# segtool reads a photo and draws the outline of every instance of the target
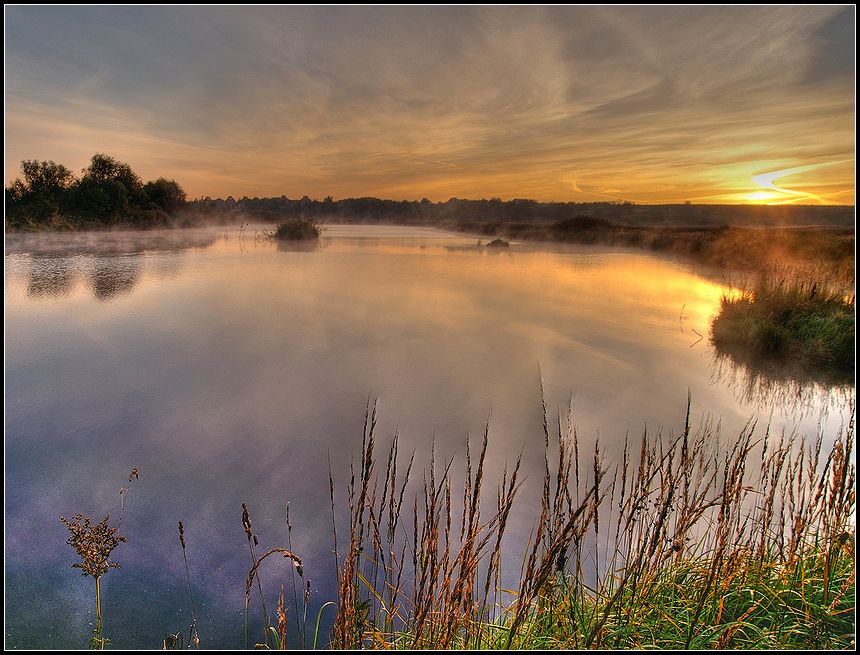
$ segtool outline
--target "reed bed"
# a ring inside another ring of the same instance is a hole
[[[433,447],[428,467],[418,475],[413,454],[402,455],[397,432],[384,451],[377,444],[377,404],[368,402],[358,458],[352,462],[345,494],[348,508],[347,532],[338,533],[338,496],[329,462],[333,547],[337,568],[337,598],[319,608],[312,633],[307,629],[311,583],[300,556],[293,551],[289,505],[286,510],[287,546],[260,551],[247,504],[241,510],[251,563],[244,583],[246,648],[423,649],[701,649],[852,648],[855,640],[855,510],[854,417],[826,447],[821,434],[810,440],[787,433],[777,435],[750,422],[728,443],[711,421],[692,426],[690,397],[681,433],[644,432],[638,440],[625,439],[621,455],[609,459],[600,441],[588,443],[578,435],[570,411],[550,418],[541,391],[543,471],[532,506],[522,497],[523,452],[505,467],[495,485],[487,480],[490,421],[475,444],[467,438],[462,483],[452,473],[454,460],[438,461]],[[108,517],[98,526],[100,549],[89,549],[91,525],[67,521],[85,573],[96,578],[98,624],[91,647],[104,649],[98,581],[111,565],[109,554],[123,538],[107,527]],[[181,630],[164,638],[162,648],[202,647],[186,549],[187,530],[178,523],[191,617],[187,643]],[[273,616],[268,611],[259,569],[285,559],[293,585],[291,609],[282,583]],[[515,513],[536,516],[517,574],[511,571],[505,539]],[[255,594],[263,621],[262,640],[249,639],[249,619]],[[331,605],[337,612],[329,634],[320,634],[322,614]],[[293,639],[287,629],[290,608],[296,621]]]
[[[719,353],[726,354],[748,367],[803,379],[821,380],[833,383],[852,381],[854,376],[856,310],[853,280],[825,275],[823,272],[773,269],[759,274],[753,283],[744,285],[739,293],[726,295],[721,300],[720,311],[712,323],[712,340]]]
[[[626,440],[620,462],[608,464],[599,442],[585,449],[568,415],[550,422],[544,406],[544,470],[537,518],[522,565],[517,589],[501,590],[502,543],[521,482],[521,457],[502,473],[493,504],[484,501],[488,424],[475,454],[469,445],[462,488],[452,480],[450,460],[436,473],[435,453],[411,500],[405,495],[413,470],[413,456],[404,467],[397,434],[384,455],[385,469],[378,468],[375,406],[368,406],[360,455],[347,490],[350,515],[349,532],[338,556],[338,608],[329,646],[336,648],[430,648],[434,649],[543,648],[841,648],[853,646],[855,625],[854,584],[855,505],[852,421],[825,453],[821,435],[811,442],[788,435],[757,434],[757,426],[750,422],[727,447],[711,423],[692,429],[689,402],[684,430],[678,435],[644,434],[636,444]],[[332,513],[337,506],[332,482]]]

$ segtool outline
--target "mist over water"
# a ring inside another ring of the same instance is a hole
[[[533,522],[543,461],[539,369],[551,420],[571,402],[573,419],[586,449],[598,437],[609,461],[619,457],[626,435],[682,429],[688,391],[693,395],[693,425],[719,420],[722,438],[731,440],[752,417],[776,435],[784,428],[812,438],[821,429],[827,441],[851,418],[854,387],[829,388],[796,382],[751,387],[744,373],[717,359],[707,336],[726,285],[683,264],[630,250],[515,243],[507,250],[478,247],[478,237],[426,229],[385,226],[330,226],[315,247],[291,247],[259,239],[262,228],[214,228],[146,233],[6,235],[6,507],[7,645],[11,647],[84,647],[94,621],[92,579],[81,577],[59,516],[118,514],[120,488],[134,465],[142,472],[128,496],[121,532],[130,538],[114,552],[122,567],[104,578],[104,631],[115,647],[158,648],[164,636],[190,625],[177,521],[184,523],[203,646],[237,648],[243,645],[244,580],[250,564],[241,518],[241,503],[249,504],[261,549],[286,545],[285,504],[290,503],[293,545],[313,583],[311,615],[336,594],[328,482],[329,456],[339,499],[344,500],[351,453],[358,453],[367,399],[378,397],[380,451],[398,431],[402,453],[415,452],[418,472],[428,465],[433,442],[438,462],[454,459],[455,478],[462,475],[467,434],[475,444],[489,419],[488,481],[493,484],[522,450],[526,477],[510,524],[508,567],[516,568]],[[279,564],[262,571],[272,603],[286,567]],[[251,638],[263,637],[255,598]]]

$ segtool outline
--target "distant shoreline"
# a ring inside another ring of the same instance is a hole
[[[58,162],[30,160],[21,162],[22,176],[5,189],[4,225],[7,232],[78,231],[84,230],[178,228],[218,225],[242,225],[253,222],[275,224],[391,224],[440,228],[506,240],[519,239],[632,247],[690,257],[700,262],[729,268],[763,270],[787,259],[804,264],[822,264],[833,269],[838,277],[853,279],[855,207],[846,205],[640,205],[629,202],[540,202],[524,199],[503,201],[499,198],[434,202],[429,200],[397,201],[369,197],[334,200],[330,195],[321,200],[302,197],[199,199],[189,201],[178,182],[161,177],[146,183],[127,164],[99,152],[79,177]]]
[[[589,214],[581,214],[557,221],[468,220],[452,218],[420,220],[390,216],[349,216],[334,213],[312,219],[320,223],[350,225],[395,225],[432,228],[507,240],[536,241],[633,248],[679,256],[704,264],[730,269],[759,271],[788,264],[825,268],[838,278],[854,280],[855,231],[853,221],[849,225],[826,223],[814,224],[702,225],[634,224],[612,221]],[[89,231],[98,232],[125,230],[145,232],[149,230],[237,226],[247,223],[276,224],[271,216],[237,210],[226,212],[202,212],[191,209],[195,203],[189,203],[190,207],[167,220],[161,220],[152,225],[121,221],[106,223],[90,221],[75,223],[65,220],[17,229],[7,224],[6,233],[28,234]]]

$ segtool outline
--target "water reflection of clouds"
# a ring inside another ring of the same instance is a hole
[[[7,479],[7,596],[20,607],[37,586],[26,581],[48,574],[60,590],[83,588],[58,517],[80,511],[101,515],[118,507],[117,489],[131,465],[141,467],[122,526],[131,539],[117,552],[124,569],[110,575],[115,644],[158,647],[163,632],[176,630],[186,590],[175,522],[184,521],[195,593],[207,594],[200,627],[207,644],[242,645],[242,582],[249,566],[240,517],[242,502],[249,503],[262,548],[285,545],[284,505],[291,501],[294,550],[302,555],[314,584],[313,609],[334,596],[328,477],[329,456],[340,500],[348,483],[350,454],[359,451],[365,402],[370,394],[380,394],[379,449],[384,449],[398,429],[403,453],[416,452],[417,471],[427,465],[434,438],[438,463],[455,457],[453,469],[462,478],[465,438],[471,431],[473,447],[491,411],[487,475],[490,482],[524,449],[522,515],[511,519],[511,545],[526,541],[534,518],[529,511],[544,462],[537,366],[541,366],[551,417],[573,396],[573,418],[585,448],[599,436],[609,458],[620,454],[628,429],[634,442],[643,427],[683,426],[687,390],[692,388],[694,417],[709,413],[722,417],[728,439],[754,410],[739,403],[725,383],[711,383],[707,348],[689,348],[689,334],[678,324],[683,307],[686,327],[704,331],[718,305],[721,288],[684,268],[648,257],[589,249],[560,253],[524,249],[490,257],[476,251],[447,252],[440,241],[379,240],[359,246],[333,241],[314,252],[280,251],[269,242],[243,251],[233,237],[202,251],[81,254],[68,258],[80,280],[115,266],[120,279],[137,281],[112,303],[101,303],[80,283],[71,303],[56,295],[34,303],[25,296],[31,256],[6,257],[25,277],[11,282],[8,304]],[[54,644],[69,644],[47,602],[33,609],[34,624],[54,626]],[[73,626],[85,624],[90,596],[82,593]],[[67,592],[39,589],[43,597],[73,606]],[[273,599],[282,570],[263,573]]]

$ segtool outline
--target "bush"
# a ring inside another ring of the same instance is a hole
[[[318,239],[324,228],[320,223],[313,219],[309,218],[289,218],[279,223],[274,232],[269,234],[269,238],[280,240],[290,240],[297,241]]]

